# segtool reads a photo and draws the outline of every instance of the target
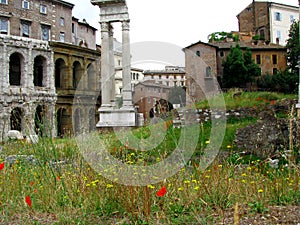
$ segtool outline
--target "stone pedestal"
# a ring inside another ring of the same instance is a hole
[[[97,127],[101,128],[102,126],[103,128],[110,127],[132,127],[136,126],[136,113],[134,110],[126,109],[101,109],[101,108],[98,110],[100,114],[100,119],[97,125]]]

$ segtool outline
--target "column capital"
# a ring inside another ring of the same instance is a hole
[[[129,31],[130,27],[130,20],[126,20],[122,21],[122,31],[127,31],[125,30]]]
[[[110,28],[110,26],[111,26],[109,22],[100,22],[101,30],[101,32],[109,32]]]

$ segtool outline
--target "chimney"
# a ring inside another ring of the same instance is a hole
[[[279,45],[279,38],[277,36],[276,40],[276,44]]]

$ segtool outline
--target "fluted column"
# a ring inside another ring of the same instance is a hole
[[[123,89],[123,107],[133,107],[132,99],[131,80],[131,76],[130,72],[131,68],[130,49],[129,25],[129,20],[125,20],[127,21],[122,21],[122,69]]]
[[[110,60],[109,66],[109,70],[110,70],[109,74],[110,90],[110,99],[112,106],[115,106],[115,71],[114,54],[114,48],[113,27],[110,23],[109,30],[109,62]]]
[[[109,77],[110,79],[110,60],[109,53],[110,49],[109,38],[109,31],[110,23],[106,22],[101,22],[101,38],[102,42],[101,47],[101,100],[102,98],[101,108],[104,108],[111,107],[111,83]]]

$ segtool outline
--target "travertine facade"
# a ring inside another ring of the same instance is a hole
[[[59,0],[30,1],[24,0],[5,0],[0,2],[0,67],[2,71],[0,78],[0,142],[4,139],[7,131],[12,129],[21,131],[22,135],[30,135],[35,134],[52,136],[70,134],[79,129],[82,125],[81,121],[85,121],[87,129],[95,128],[95,118],[99,88],[100,72],[99,68],[100,60],[100,52],[96,50],[96,44],[95,29],[84,22],[80,22],[72,17],[73,4]],[[84,109],[77,109],[73,102],[76,89],[80,89],[79,96],[84,96],[85,100]],[[83,119],[81,115],[89,115],[89,119]],[[80,79],[82,87],[78,87]],[[85,33],[79,30],[84,29]]]
[[[12,129],[21,131],[23,135],[31,135],[37,133],[56,136],[55,128],[51,125],[54,121],[54,113],[56,98],[53,75],[53,53],[50,49],[48,42],[31,39],[25,39],[20,37],[0,35],[0,66],[1,70],[0,81],[0,99],[1,103],[0,118],[0,140],[3,140],[7,131]],[[49,129],[42,131],[41,127],[50,125]]]

